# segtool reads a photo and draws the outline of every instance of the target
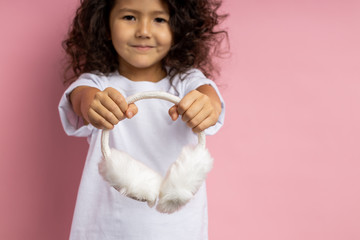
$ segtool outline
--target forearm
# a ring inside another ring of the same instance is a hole
[[[207,95],[210,99],[213,106],[216,112],[220,115],[222,109],[221,108],[221,102],[219,97],[214,88],[210,85],[203,85],[195,89],[203,94]]]
[[[73,109],[76,114],[84,119],[87,124],[89,121],[87,114],[87,112],[90,107],[90,105],[94,98],[96,93],[100,91],[99,89],[91,87],[83,86],[81,86],[76,88],[72,91],[70,95],[70,99]]]

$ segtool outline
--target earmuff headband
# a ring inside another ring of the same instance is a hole
[[[213,164],[213,160],[205,146],[205,136],[204,132],[198,133],[198,144],[195,146],[184,146],[178,158],[169,168],[164,178],[159,174],[146,166],[140,161],[135,160],[128,154],[109,147],[109,136],[110,130],[103,130],[101,138],[101,149],[104,157],[99,164],[99,172],[108,183],[122,194],[136,200],[146,201],[150,207],[153,207],[158,199],[156,210],[163,213],[172,213],[178,210],[190,201],[190,200],[199,189],[205,180],[207,174],[211,169]],[[161,99],[169,101],[177,105],[180,101],[180,98],[165,92],[154,91],[152,92],[144,92],[133,95],[125,99],[130,104],[143,99]]]

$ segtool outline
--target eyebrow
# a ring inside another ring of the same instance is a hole
[[[134,14],[138,14],[141,12],[133,9],[126,8],[122,8],[118,10],[118,13],[127,12],[136,13]],[[152,11],[151,14],[159,14],[168,15],[170,14],[164,11]]]

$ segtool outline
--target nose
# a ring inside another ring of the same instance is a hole
[[[139,38],[150,38],[151,36],[151,24],[145,19],[144,19],[140,21],[139,20],[136,32],[136,37]]]

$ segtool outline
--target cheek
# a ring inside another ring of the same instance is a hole
[[[116,33],[112,35],[112,43],[115,48],[115,49],[119,49],[123,48],[127,41],[126,40],[126,39],[123,34]]]
[[[113,43],[113,45],[118,45],[126,42],[128,38],[129,32],[129,30],[125,28],[121,24],[117,22],[112,27],[111,32],[111,36]]]
[[[164,47],[167,46],[165,47],[171,46],[172,42],[172,36],[171,32],[165,32],[159,35],[159,41]]]

